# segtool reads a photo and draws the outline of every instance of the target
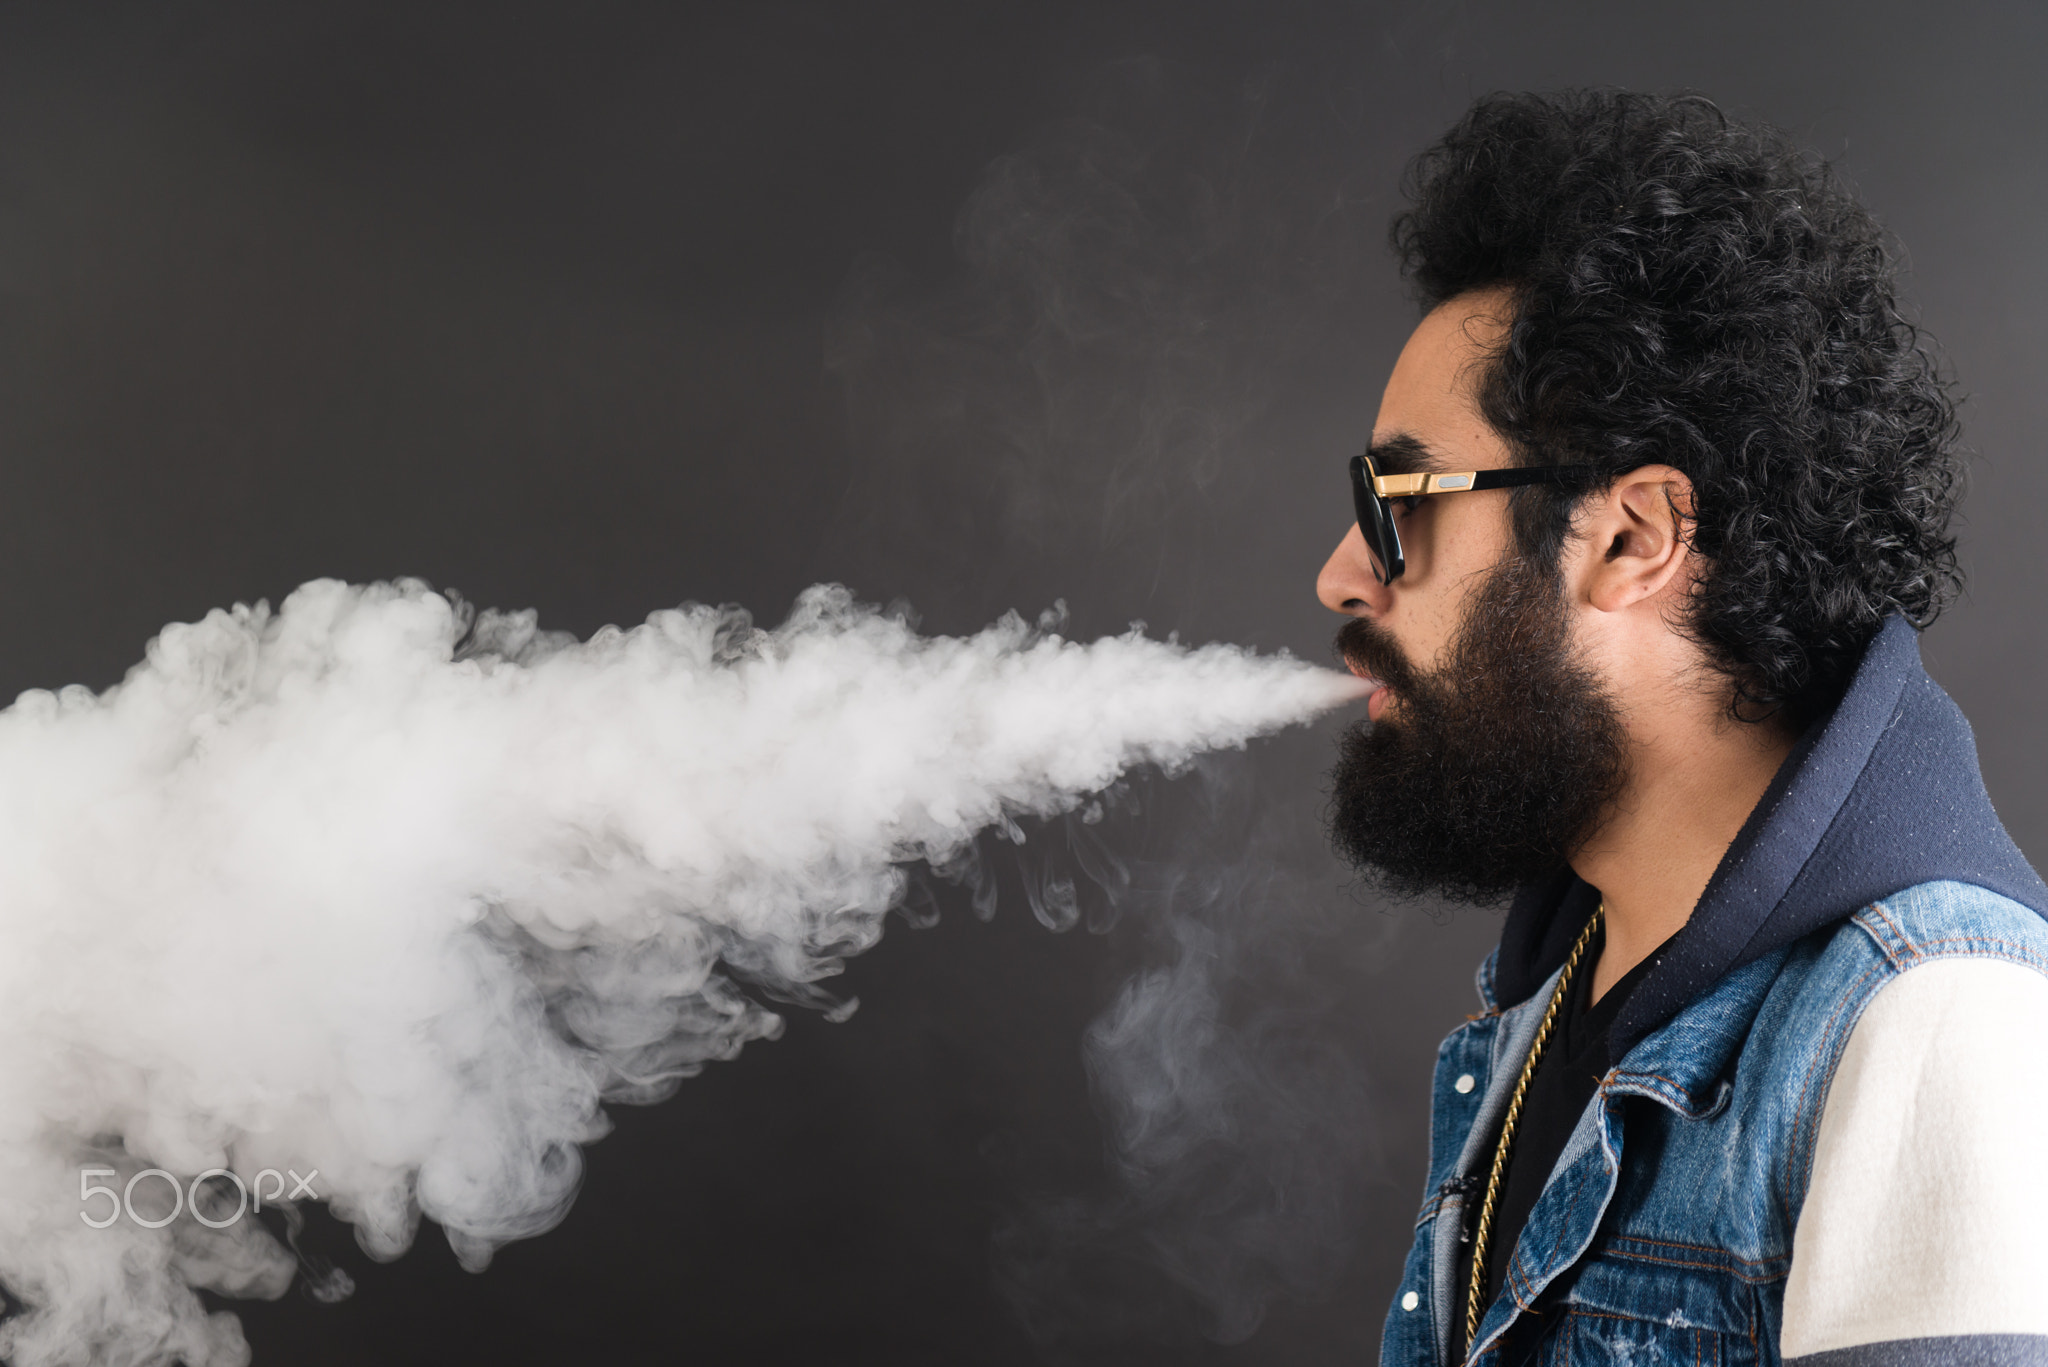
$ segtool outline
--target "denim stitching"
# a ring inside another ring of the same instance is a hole
[[[2048,971],[2048,960],[2025,945],[1990,936],[1951,936],[1923,942],[1921,946],[1923,950],[1946,945],[1968,945],[1989,947],[1983,950],[1946,952],[1939,954],[1921,954],[1926,959],[1992,958],[2023,963],[2038,970]]]
[[[1588,1183],[1588,1176],[1582,1176],[1574,1186],[1565,1213],[1565,1218],[1559,1221],[1558,1232],[1551,1248],[1546,1255],[1546,1261],[1553,1261],[1561,1250],[1566,1232],[1570,1225],[1570,1219]],[[1605,1176],[1603,1163],[1603,1177]]]
[[[1911,953],[1910,944],[1903,932],[1885,912],[1881,903],[1872,903],[1850,918],[1862,928],[1893,967],[1904,969],[1894,949],[1904,947]],[[1869,919],[1873,914],[1882,924],[1882,929]]]
[[[1616,1234],[1610,1243],[1630,1243],[1650,1245],[1654,1247],[1678,1249],[1697,1253],[1718,1255],[1745,1265],[1759,1265],[1778,1260],[1774,1258],[1748,1259],[1722,1248],[1679,1240],[1654,1238],[1638,1235]]]
[[[1559,1347],[1563,1350],[1554,1361],[1568,1363],[1578,1361],[1576,1337],[1580,1322],[1596,1318],[1630,1324],[1657,1326],[1662,1322],[1647,1316],[1623,1314],[1574,1305],[1561,1323]],[[1707,1361],[1706,1349],[1711,1333],[1716,1349],[1722,1332],[1693,1326],[1691,1330],[1697,1367]],[[1754,1346],[1755,1340],[1753,1328],[1749,1336]],[[1717,1350],[1712,1357],[1718,1361],[1721,1356]]]
[[[1690,1252],[1716,1255],[1747,1267],[1759,1267],[1783,1261],[1786,1255],[1777,1255],[1765,1258],[1751,1259],[1741,1257],[1728,1250],[1708,1245],[1700,1245],[1675,1240],[1651,1238],[1637,1235],[1617,1234],[1611,1238],[1606,1248],[1613,1250],[1616,1244],[1628,1243],[1683,1250]],[[1774,1276],[1781,1276],[1786,1274],[1778,1273]]]
[[[1510,1290],[1518,1309],[1532,1312],[1533,1301],[1539,1292],[1530,1278],[1517,1273],[1525,1260],[1517,1256],[1511,1259],[1504,1281],[1504,1287]],[[1589,1175],[1583,1175],[1574,1185],[1563,1218],[1559,1220],[1555,1240],[1543,1258],[1546,1263],[1554,1260],[1560,1250],[1566,1233],[1570,1227],[1570,1219],[1589,1181]],[[1520,1241],[1518,1236],[1517,1251]]]
[[[1571,1308],[1570,1315],[1575,1318],[1599,1318],[1616,1320],[1628,1323],[1638,1323],[1655,1325],[1663,1322],[1643,1315],[1634,1315],[1615,1312],[1597,1310],[1575,1304]]]
[[[1886,965],[1873,965],[1852,982],[1824,1024],[1821,1033],[1822,1048],[1815,1054],[1822,1066],[1808,1070],[1793,1117],[1792,1131],[1788,1145],[1783,1176],[1784,1187],[1780,1194],[1780,1212],[1788,1232],[1796,1226],[1790,1203],[1795,1179],[1794,1170],[1801,1167],[1810,1178],[1810,1154],[1802,1160],[1802,1150],[1808,1142],[1806,1133],[1810,1127],[1816,1135],[1821,1117],[1811,1113],[1807,1103],[1817,1073],[1825,1072],[1829,1087],[1846,1045],[1847,1033],[1843,1034],[1839,1045],[1835,1043],[1835,1030],[1844,1012],[1854,1004],[1858,1020],[1870,997],[1860,991],[1873,977],[1884,976]]]
[[[1648,1079],[1663,1083],[1676,1095],[1675,1100],[1688,1109],[1699,1106],[1689,1089],[1676,1080],[1654,1073],[1621,1073],[1617,1072],[1611,1076],[1618,1081],[1627,1081]],[[1688,1113],[1688,1118],[1697,1118]]]
[[[1722,1264],[1686,1260],[1678,1258],[1639,1253],[1627,1253],[1610,1249],[1609,1253],[1615,1258],[1632,1261],[1646,1261],[1662,1265],[1678,1266],[1721,1273],[1733,1277],[1747,1285],[1760,1285],[1784,1279],[1789,1272],[1778,1272],[1766,1275],[1751,1276]]]

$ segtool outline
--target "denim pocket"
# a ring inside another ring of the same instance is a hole
[[[1545,1367],[1612,1367],[1617,1363],[1644,1367],[1747,1367],[1755,1355],[1739,1351],[1732,1356],[1725,1352],[1731,1336],[1712,1330],[1649,1320],[1568,1305],[1557,1307],[1558,1321],[1547,1328],[1533,1361]],[[1737,1348],[1748,1348],[1747,1340],[1737,1339]]]
[[[1715,1364],[1719,1367],[1745,1367],[1759,1361],[1758,1343],[1764,1335],[1759,1303],[1759,1284],[1779,1281],[1776,1265],[1747,1263],[1724,1252],[1692,1245],[1642,1239],[1613,1240],[1580,1266],[1560,1294],[1543,1299],[1529,1318],[1542,1326],[1534,1361],[1545,1364],[1618,1363],[1665,1364]]]

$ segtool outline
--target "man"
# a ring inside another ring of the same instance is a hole
[[[1893,267],[1871,219],[1836,180],[1769,130],[1732,123],[1706,101],[1610,93],[1488,97],[1417,162],[1393,238],[1426,312],[1395,366],[1354,485],[1359,516],[1318,581],[1322,602],[1349,617],[1338,644],[1354,670],[1380,683],[1336,770],[1331,824],[1339,848],[1389,889],[1481,901],[1517,894],[1478,985],[1483,1008],[1439,1052],[1427,1197],[1384,1338],[1383,1362],[2048,1363],[2048,890],[2003,831],[1984,792],[1967,723],[1919,665],[1916,631],[1937,615],[1958,578],[1948,525],[1960,481],[1953,408],[1925,347],[1895,306]]]

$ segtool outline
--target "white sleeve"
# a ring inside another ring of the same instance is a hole
[[[1988,959],[1944,959],[1912,968],[1878,993],[1853,1031],[1824,1106],[1809,1191],[1796,1230],[1779,1347],[1786,1360],[1813,1357],[1812,1367],[1964,1362],[2048,1364],[2048,976],[2020,964]]]

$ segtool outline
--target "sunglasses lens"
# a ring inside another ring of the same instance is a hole
[[[1380,583],[1389,584],[1402,568],[1401,552],[1388,505],[1371,490],[1362,457],[1354,457],[1350,463],[1357,520],[1365,543],[1373,558],[1373,570]]]
[[[1396,562],[1397,553],[1391,548],[1388,529],[1378,520],[1371,524],[1376,534],[1367,537],[1367,542],[1373,553],[1375,575],[1383,585],[1391,583],[1392,577],[1390,569]]]

